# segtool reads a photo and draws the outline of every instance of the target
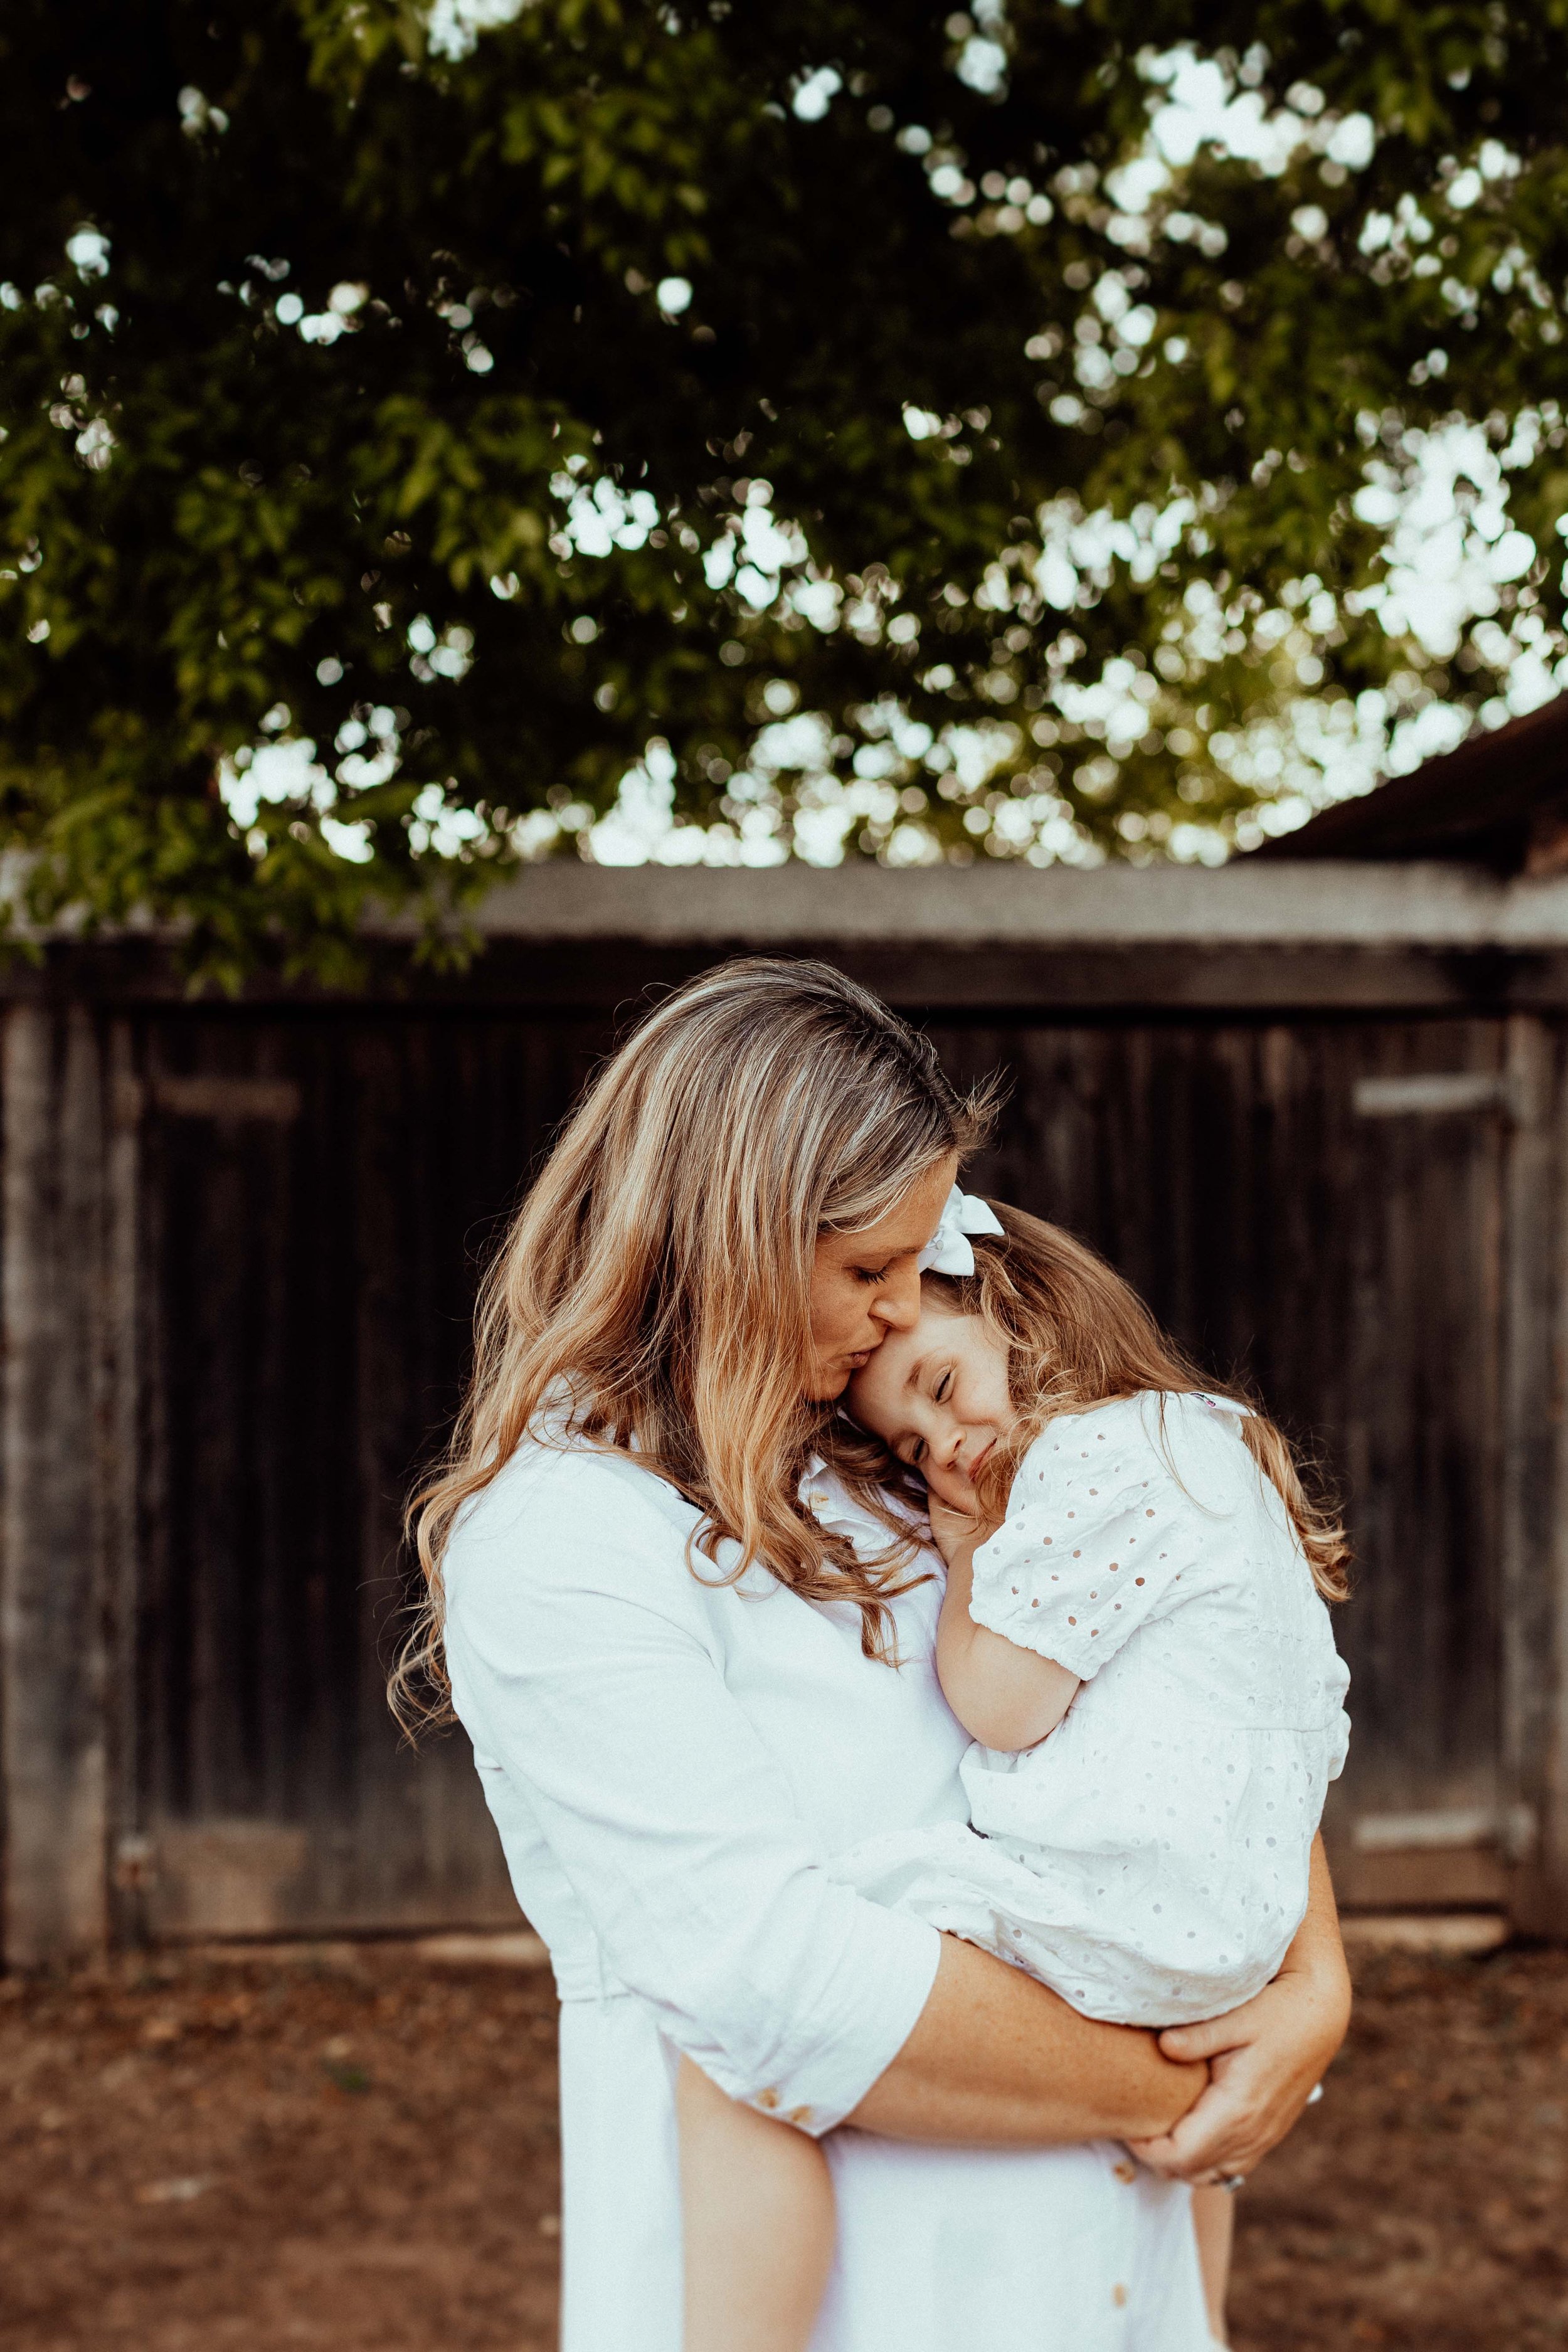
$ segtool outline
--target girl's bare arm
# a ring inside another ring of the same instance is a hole
[[[1079,1685],[1079,1678],[1064,1667],[976,1623],[970,1615],[973,1552],[987,1531],[933,1503],[931,1523],[949,1570],[936,1645],[937,1670],[949,1706],[972,1738],[993,1749],[1023,1750],[1036,1746],[1058,1726]]]

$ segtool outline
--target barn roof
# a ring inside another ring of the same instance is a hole
[[[305,1017],[330,1005],[502,1010],[630,1004],[651,984],[670,985],[732,953],[820,954],[900,1005],[1011,1021],[1024,1005],[1062,1019],[1225,1011],[1274,1016],[1298,1012],[1568,1010],[1568,875],[1501,877],[1475,863],[1448,860],[1266,862],[1248,856],[1215,871],[1166,864],[1081,870],[986,860],[970,868],[601,868],[566,859],[528,868],[495,888],[476,908],[475,926],[487,950],[462,971],[412,963],[418,918],[392,915],[366,938],[368,963],[358,987],[342,994],[271,967],[256,971],[244,992],[247,1005],[291,1001]],[[0,963],[0,1005],[37,1000],[126,1005],[184,1002],[189,990],[172,935],[128,931],[39,940],[37,959]]]
[[[1440,860],[1483,866],[1503,875],[1568,872],[1568,693],[1495,730],[1473,732],[1455,751],[1427,761],[1411,773],[1387,781],[1373,792],[1321,811],[1299,830],[1267,844],[1253,856],[1273,859]]]

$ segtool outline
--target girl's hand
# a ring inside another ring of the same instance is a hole
[[[933,1543],[950,1568],[957,1552],[966,1547],[973,1549],[981,1533],[981,1523],[974,1515],[945,1502],[928,1489],[927,1505]]]
[[[1131,2145],[1131,2153],[1156,2171],[1196,2182],[1250,2173],[1295,2124],[1342,2042],[1350,2015],[1350,1988],[1329,1894],[1327,1915],[1315,1904],[1277,1979],[1253,2000],[1218,2021],[1167,2031],[1159,2037],[1161,2050],[1173,2060],[1210,2062],[1210,2084],[1170,2134]],[[1320,1846],[1314,1874],[1321,1869]]]

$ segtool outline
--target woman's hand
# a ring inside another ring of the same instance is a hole
[[[1131,2145],[1132,2153],[1156,2171],[1197,2182],[1248,2174],[1292,2127],[1343,2040],[1352,1997],[1321,1838],[1313,1848],[1311,1895],[1306,1918],[1277,1979],[1253,2000],[1225,2017],[1199,2025],[1168,2030],[1160,2038],[1160,2048],[1172,2060],[1210,2062],[1210,2084],[1171,2133]]]
[[[1249,2173],[1293,2126],[1341,2040],[1341,2030],[1320,2021],[1312,1996],[1303,1997],[1297,1979],[1283,1975],[1251,2001],[1224,2018],[1196,2026],[1173,2030],[1160,2036],[1161,2049],[1171,2058],[1209,2060],[1211,2083],[1173,2132],[1154,2140],[1130,2143],[1132,2155],[1155,2170],[1198,2183]]]

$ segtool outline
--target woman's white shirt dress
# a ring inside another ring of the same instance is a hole
[[[560,1990],[564,2202],[563,2352],[680,2352],[681,2287],[672,2051],[687,2052],[725,2090],[827,2139],[839,2211],[839,2255],[811,2352],[968,2352],[979,2343],[1019,2352],[1204,2352],[1208,2340],[1184,2189],[1142,2171],[1112,2144],[1035,2151],[948,2149],[834,2131],[901,2048],[929,1996],[940,1940],[929,1923],[870,1902],[827,1874],[824,1860],[869,1836],[968,1818],[960,1767],[969,1742],[942,1701],[931,1660],[941,1586],[933,1580],[895,1604],[902,1665],[897,1671],[861,1655],[858,1610],[807,1603],[754,1568],[739,1586],[705,1581],[688,1567],[686,1544],[698,1515],[664,1483],[625,1458],[528,1444],[467,1511],[448,1551],[447,1651],[454,1693],[522,1907],[549,1947]]]

